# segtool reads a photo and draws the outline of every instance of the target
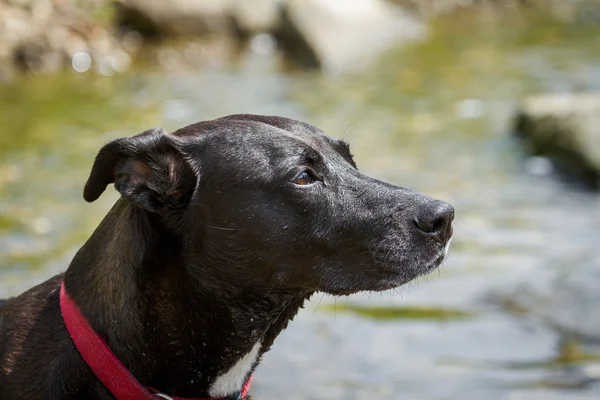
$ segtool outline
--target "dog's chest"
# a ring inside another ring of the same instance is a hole
[[[258,341],[249,352],[243,356],[227,371],[218,376],[214,382],[210,385],[209,394],[214,397],[226,396],[234,392],[240,391],[245,381],[245,378],[255,362],[258,356],[261,345]]]

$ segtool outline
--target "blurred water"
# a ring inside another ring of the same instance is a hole
[[[240,112],[275,114],[302,119],[350,142],[360,169],[381,179],[411,187],[452,203],[456,209],[455,237],[449,261],[437,273],[393,292],[334,298],[316,295],[267,354],[257,373],[253,391],[258,399],[360,399],[376,397],[390,399],[599,399],[600,352],[591,345],[570,355],[560,348],[561,336],[536,309],[521,310],[511,301],[537,291],[548,294],[560,274],[581,267],[600,269],[600,199],[545,177],[528,175],[517,148],[508,135],[508,119],[517,99],[538,91],[594,90],[600,88],[600,28],[580,25],[566,26],[536,18],[528,20],[514,19],[475,21],[467,17],[439,23],[428,43],[389,53],[377,68],[355,77],[333,77],[301,72],[282,72],[274,55],[244,55],[236,65],[219,65],[199,71],[185,67],[169,74],[135,68],[130,74],[107,78],[72,74],[32,77],[0,88],[0,200],[0,298],[16,294],[66,268],[71,257],[117,197],[111,190],[94,204],[84,204],[80,192],[98,147],[112,138],[134,134],[155,125],[171,130],[192,122]],[[555,300],[556,312],[599,318],[593,306]],[[391,310],[386,319],[378,318],[385,309]]]

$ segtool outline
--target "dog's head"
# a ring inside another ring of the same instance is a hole
[[[384,290],[396,287],[436,268],[446,256],[452,233],[453,208],[448,204],[404,188],[391,185],[363,175],[357,169],[346,143],[328,136],[313,126],[286,118],[249,115],[234,115],[228,117],[194,124],[169,134],[161,130],[150,130],[131,138],[120,139],[106,145],[99,153],[84,191],[85,200],[94,201],[113,181],[122,196],[148,212],[159,216],[159,220],[181,240],[186,267],[195,275],[208,275],[229,283],[237,289],[279,289],[309,292],[318,290],[336,294],[344,294],[365,290]]]

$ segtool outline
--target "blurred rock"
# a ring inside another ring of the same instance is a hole
[[[277,34],[281,49],[301,66],[318,67],[333,73],[359,70],[365,67],[391,46],[402,42],[416,40],[424,37],[426,30],[422,22],[399,9],[382,0],[355,0],[351,2],[344,2],[313,0],[289,0],[284,4],[282,17],[281,28]]]
[[[585,23],[587,22],[596,23],[600,21],[600,1],[596,0],[572,0],[568,1],[560,0],[527,0],[524,4],[548,10],[553,15],[559,19],[571,22],[576,21]]]
[[[273,32],[279,29],[280,21],[280,10],[283,5],[285,0],[255,0],[251,1],[239,0],[234,2],[231,10],[232,16],[236,24],[236,27],[241,34],[250,36],[256,34]]]
[[[522,0],[505,0],[501,1],[479,0],[387,0],[393,3],[415,12],[421,16],[428,18],[451,13],[462,9],[475,7],[478,6],[491,6],[498,5],[503,7],[508,6],[514,6]]]
[[[125,27],[139,32],[145,36],[196,35],[217,33],[221,34],[232,31],[231,10],[235,0],[171,0],[167,1],[161,0],[119,0],[117,15],[118,23]]]
[[[72,59],[75,54],[82,52],[88,53],[94,61],[110,56],[118,49],[119,45],[110,32],[92,20],[89,14],[90,9],[108,4],[107,0],[0,0],[0,63],[5,66],[0,72],[0,79],[11,77],[15,68],[6,66],[11,65],[23,70],[37,72],[52,73],[72,64]],[[80,6],[88,7],[85,12]]]
[[[556,170],[594,190],[600,189],[600,128],[600,93],[566,95],[562,94],[541,95],[528,98],[523,102],[514,122],[515,133],[520,140],[526,152],[534,156],[548,157]]]
[[[262,33],[273,34],[279,42],[278,47],[294,61],[304,67],[318,67],[333,72],[358,70],[364,67],[389,47],[400,42],[422,38],[425,32],[424,24],[383,0],[355,0],[348,2],[317,0],[221,0],[175,0],[167,2],[160,0],[119,0],[118,22],[127,29],[135,30],[146,36],[169,36],[224,35],[250,38]]]
[[[596,0],[571,0],[567,1],[563,0],[387,0],[392,3],[400,6],[415,13],[424,18],[432,18],[442,15],[446,15],[463,10],[490,11],[495,13],[507,9],[533,9],[542,10],[559,19],[565,21],[600,22],[600,1]]]
[[[280,6],[287,0],[175,0],[167,2],[160,0],[119,0],[117,11],[117,24],[141,33],[146,36],[169,36],[173,35],[184,36],[223,34],[240,34],[247,36],[259,33],[269,33],[278,29],[280,18]]]

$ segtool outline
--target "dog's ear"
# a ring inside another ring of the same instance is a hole
[[[133,137],[118,139],[105,145],[99,152],[94,162],[90,176],[84,188],[84,199],[89,202],[96,200],[104,191],[109,184],[113,183],[122,196],[130,200],[140,207],[151,212],[180,208],[186,206],[192,196],[196,183],[196,176],[183,155],[177,148],[177,139],[168,134],[163,129],[151,129]]]

